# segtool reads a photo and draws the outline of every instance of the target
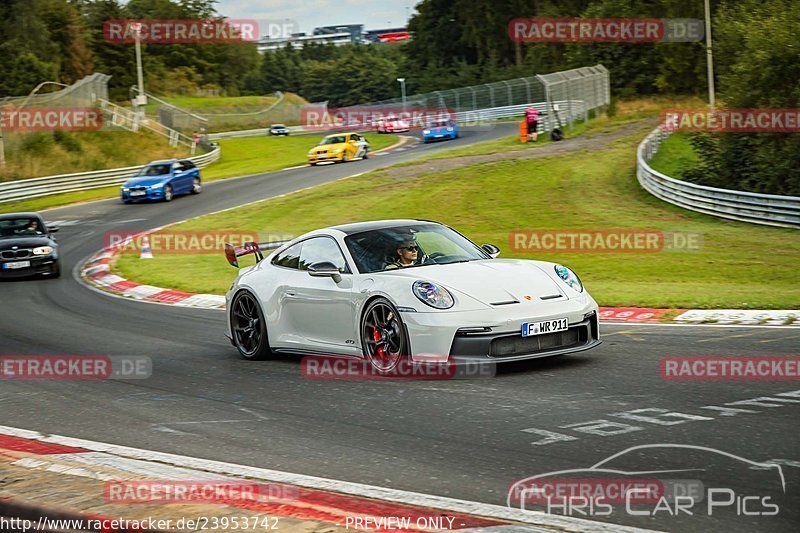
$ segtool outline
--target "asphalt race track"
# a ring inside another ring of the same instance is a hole
[[[706,516],[671,516],[665,511],[653,517],[619,512],[595,519],[668,531],[796,531],[800,506],[800,391],[798,381],[667,381],[660,376],[660,358],[667,356],[797,356],[800,328],[603,325],[604,345],[587,353],[502,367],[496,378],[455,381],[394,380],[380,381],[332,381],[303,379],[298,357],[251,363],[240,358],[223,334],[225,313],[127,301],[88,290],[72,276],[75,265],[103,246],[103,233],[112,230],[140,230],[308,187],[438,150],[512,134],[517,124],[507,122],[493,129],[466,131],[458,141],[424,145],[350,164],[307,167],[207,184],[202,195],[176,198],[171,204],[122,205],[114,200],[48,211],[47,220],[69,220],[59,233],[64,273],[61,279],[1,282],[0,355],[146,355],[154,359],[153,377],[144,381],[5,381],[0,384],[0,424],[116,444],[463,499],[505,505],[509,485],[522,478],[554,471],[585,468],[632,446],[664,443],[705,446],[756,462],[780,460],[786,480],[777,516],[744,516],[744,511],[759,511],[758,501],[737,511],[736,504]],[[767,471],[738,460],[710,462],[686,451],[647,449],[626,454],[622,465],[626,471],[688,470],[678,477],[735,489],[736,498],[782,491]],[[373,217],[363,206],[364,218],[388,218],[388,214]]]

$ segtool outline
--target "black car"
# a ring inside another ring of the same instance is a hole
[[[288,136],[290,133],[288,129],[285,125],[281,124],[275,124],[270,127],[269,131],[269,135],[276,136]]]
[[[53,235],[57,230],[56,226],[48,228],[39,214],[30,212],[16,213],[0,214],[0,278],[22,277],[36,275],[45,275],[51,277],[60,277],[60,272],[58,245]]]

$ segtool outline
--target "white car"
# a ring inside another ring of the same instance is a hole
[[[535,260],[497,259],[499,249],[492,245],[478,246],[448,226],[423,220],[386,220],[341,225],[313,231],[287,242],[271,245],[248,243],[241,247],[226,246],[227,261],[238,267],[238,256],[256,254],[256,266],[242,269],[226,296],[229,340],[246,359],[266,359],[278,353],[341,355],[367,359],[379,372],[390,372],[402,358],[412,365],[433,361],[453,363],[502,362],[583,351],[599,344],[598,306],[572,271],[560,265]],[[261,252],[276,247],[265,259]]]

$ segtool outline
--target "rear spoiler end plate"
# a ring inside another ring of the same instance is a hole
[[[254,254],[256,258],[256,263],[262,261],[264,257],[262,252],[277,249],[291,241],[276,241],[264,243],[259,243],[251,241],[243,243],[243,246],[235,246],[225,242],[225,256],[230,265],[239,269],[238,258],[247,255]]]

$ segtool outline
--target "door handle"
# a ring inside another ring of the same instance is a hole
[[[293,297],[296,296],[296,292],[292,290],[287,290],[285,293],[285,295],[289,297]]]

